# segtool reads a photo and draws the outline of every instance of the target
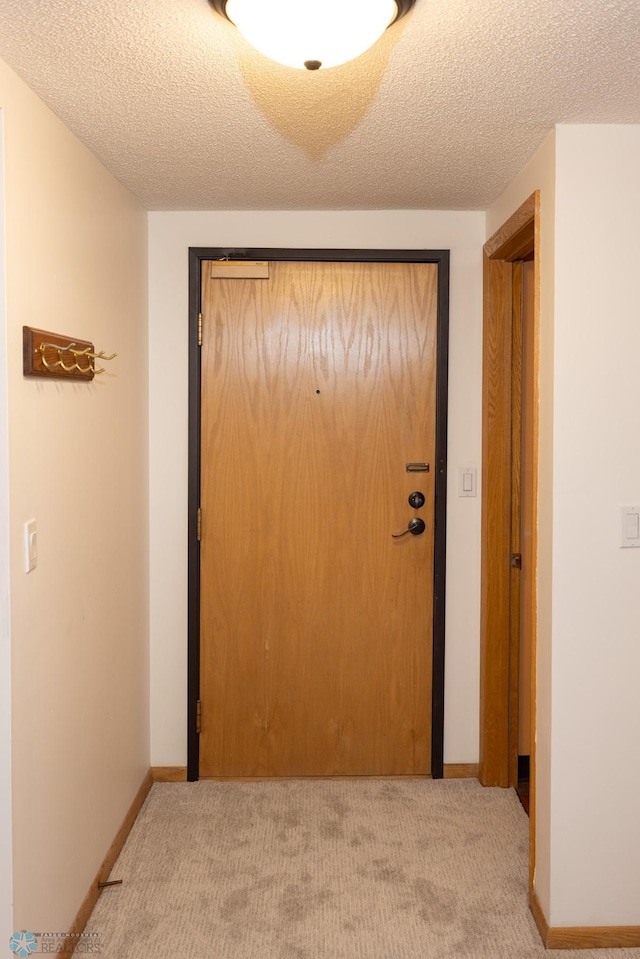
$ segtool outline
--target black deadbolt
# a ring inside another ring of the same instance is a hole
[[[425,497],[423,493],[418,491],[415,491],[410,494],[408,498],[409,505],[414,509],[418,509],[425,505]]]

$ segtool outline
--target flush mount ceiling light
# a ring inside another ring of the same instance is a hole
[[[312,70],[340,65],[362,54],[378,40],[389,26],[404,16],[414,4],[416,0],[210,0],[214,9],[231,21],[251,44],[268,57],[284,65]]]

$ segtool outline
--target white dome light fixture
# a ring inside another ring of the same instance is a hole
[[[309,70],[338,66],[361,55],[378,40],[389,26],[405,15],[414,4],[416,0],[209,0],[215,10],[233,23],[248,42],[269,58],[284,65]]]

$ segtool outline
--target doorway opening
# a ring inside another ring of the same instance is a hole
[[[293,263],[360,264],[434,264],[437,272],[436,304],[435,453],[433,468],[434,502],[433,582],[427,585],[433,592],[432,624],[431,751],[431,776],[440,779],[443,774],[445,564],[446,539],[446,469],[449,264],[449,251],[388,251],[198,248],[189,250],[190,277],[189,388],[189,576],[188,761],[187,778],[192,781],[200,777],[200,722],[199,707],[201,688],[201,546],[199,524],[202,490],[202,462],[201,439],[202,417],[202,291],[203,263],[210,261],[225,261],[235,264],[263,262],[277,264]]]
[[[535,694],[538,431],[539,228],[539,193],[534,193],[484,245],[483,422],[482,565],[481,605],[480,778],[484,785],[517,788],[529,773],[530,861],[530,884],[533,878],[535,844]]]

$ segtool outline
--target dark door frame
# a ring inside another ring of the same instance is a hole
[[[200,486],[201,370],[199,336],[199,319],[201,308],[201,266],[203,261],[220,259],[313,262],[385,262],[436,263],[438,271],[436,389],[436,449],[434,531],[432,718],[432,778],[443,778],[446,536],[449,307],[449,278],[450,254],[448,250],[347,250],[333,249],[205,248],[189,248],[189,405],[188,448],[189,468],[188,491],[188,677],[187,710],[188,752],[187,779],[192,782],[199,778],[198,704],[200,689],[200,553],[197,518],[200,505]]]

